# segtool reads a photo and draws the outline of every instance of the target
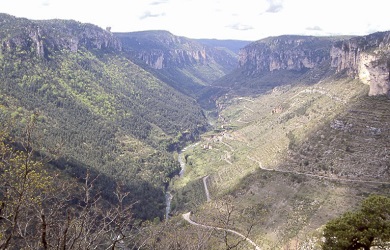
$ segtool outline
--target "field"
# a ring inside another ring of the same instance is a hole
[[[346,79],[330,78],[314,85],[298,84],[277,87],[263,95],[245,97],[226,95],[218,100],[217,106],[220,110],[216,129],[204,135],[200,143],[194,149],[184,152],[187,163],[185,176],[174,181],[176,215],[192,210],[194,220],[209,225],[219,226],[224,225],[241,232],[246,232],[251,228],[250,235],[263,249],[318,247],[321,227],[330,219],[346,211],[354,208],[363,198],[372,193],[387,193],[390,187],[388,150],[390,146],[388,125],[390,121],[389,100],[381,97],[367,97],[368,87],[356,80]],[[207,203],[202,182],[202,176],[210,175],[208,182],[212,201]],[[229,209],[221,210],[219,204],[229,204],[234,208],[228,222],[219,219]]]

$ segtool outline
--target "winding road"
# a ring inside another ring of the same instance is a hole
[[[254,242],[244,235],[236,231],[229,229],[201,224],[195,222],[191,220],[190,216],[191,214],[191,212],[187,212],[189,213],[182,214],[183,219],[185,220],[192,225],[205,228],[207,229],[211,229],[224,231],[232,233],[242,238],[252,245],[256,250],[260,250],[260,247],[255,244]],[[209,176],[208,174],[207,176],[203,177],[204,190],[205,190],[207,202],[211,201],[211,200],[209,192],[207,185],[207,180]]]
[[[248,159],[257,163],[262,170],[283,173],[302,175],[310,177],[331,180],[335,181],[356,182],[367,183],[386,184],[390,184],[390,182],[386,182],[365,180],[338,178],[314,174],[292,171],[286,170],[282,170],[267,168],[263,167],[262,162],[249,156],[247,156]],[[197,223],[190,218],[192,212],[182,214],[183,219],[193,226],[201,227],[207,229],[218,230],[228,232],[236,235],[243,239],[254,247],[255,250],[260,250],[261,248],[254,242],[250,239],[244,235],[238,232],[231,229]],[[210,195],[207,184],[207,179],[210,177],[207,175],[202,178],[207,202],[211,201]],[[182,176],[184,172],[185,163],[184,162],[181,154],[179,156],[179,161],[182,167],[182,170],[180,176]],[[228,144],[221,142],[230,148],[230,150],[234,152],[234,149]],[[238,122],[248,123],[239,119]],[[185,150],[184,149],[181,153]]]
[[[322,179],[325,179],[335,181],[354,182],[364,183],[383,184],[390,184],[390,182],[386,182],[369,180],[350,179],[342,178],[337,178],[321,175],[312,174],[308,173],[299,172],[295,171],[283,170],[274,169],[264,168],[261,163],[261,162],[248,156],[247,157],[247,158],[259,164],[259,168],[266,171],[270,171],[274,172],[285,173],[300,175]]]
[[[207,181],[206,183],[208,177],[210,176],[208,175],[204,177],[203,178],[203,182],[205,191],[206,197],[207,202],[211,201],[210,195],[209,192],[207,185]]]
[[[197,223],[191,220],[190,216],[191,212],[189,212],[182,215],[183,219],[185,220],[192,225],[205,228],[207,229],[211,229],[224,231],[232,233],[242,238],[252,245],[256,250],[261,250],[261,248],[255,243],[247,237],[244,235],[236,231],[219,227],[205,225]]]

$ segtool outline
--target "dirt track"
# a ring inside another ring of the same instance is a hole
[[[189,212],[182,215],[183,219],[190,223],[192,225],[209,229],[219,230],[229,232],[234,234],[237,235],[245,240],[249,243],[257,250],[261,250],[261,248],[255,243],[251,240],[242,234],[236,231],[229,229],[222,228],[218,227],[205,225],[197,223],[191,220],[190,217],[191,212]]]

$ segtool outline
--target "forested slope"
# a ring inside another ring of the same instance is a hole
[[[164,203],[163,186],[180,168],[171,153],[181,142],[195,137],[206,128],[206,119],[194,100],[178,92],[132,62],[123,55],[121,44],[112,34],[93,25],[61,20],[41,21],[32,21],[3,14],[0,17],[0,103],[2,123],[13,119],[15,133],[22,128],[32,113],[38,114],[38,131],[42,140],[42,147],[47,153],[52,149],[59,146],[62,158],[56,164],[75,177],[80,177],[86,168],[90,168],[110,178],[122,181],[132,188],[134,199],[141,201],[137,215],[142,218],[162,217]],[[113,186],[109,182],[102,185]]]
[[[135,62],[149,71],[157,77],[175,88],[185,94],[198,99],[212,82],[229,73],[237,67],[238,62],[236,53],[228,49],[205,44],[197,40],[184,37],[176,36],[167,31],[158,30],[146,31],[122,33],[113,33],[122,42],[123,51]]]

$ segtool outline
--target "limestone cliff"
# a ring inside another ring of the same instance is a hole
[[[239,67],[249,75],[263,74],[277,70],[287,70],[302,71],[313,68],[325,61],[329,59],[329,50],[331,46],[331,40],[306,36],[280,36],[263,39],[253,43],[240,50],[239,55]]]
[[[177,49],[164,51],[164,50],[157,49],[137,51],[137,52],[133,51],[131,52],[132,56],[136,57],[150,66],[155,69],[160,69],[169,67],[173,67],[183,65],[200,64],[204,64],[211,60],[207,56],[204,48],[197,50],[189,50]]]
[[[121,51],[121,43],[113,34],[94,25],[90,24],[86,24],[69,20],[53,20],[37,21],[20,18],[16,18],[10,15],[4,14],[0,14],[0,44],[0,51],[4,53],[19,50],[23,50],[36,53],[39,57],[49,58],[49,51],[68,50],[74,52],[78,51],[82,46],[88,49],[108,49]]]
[[[159,31],[147,31],[124,33],[114,33],[121,40],[125,50],[134,58],[143,62],[155,69],[200,65],[219,64],[224,69],[231,70],[237,65],[237,61],[235,58],[224,51],[211,47],[203,45],[195,40],[173,35],[171,32],[158,30]]]
[[[357,37],[335,43],[331,50],[331,66],[337,69],[337,72],[344,72],[350,76],[359,78],[364,83],[369,85],[370,87],[369,95],[390,95],[390,82],[389,78],[390,72],[390,32],[378,32],[367,36]]]

